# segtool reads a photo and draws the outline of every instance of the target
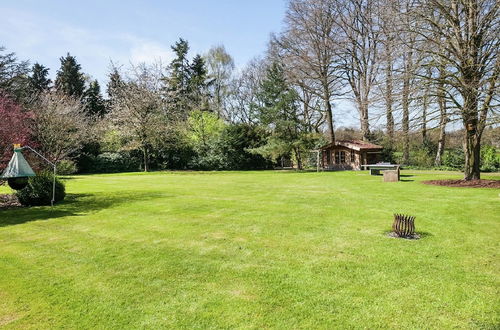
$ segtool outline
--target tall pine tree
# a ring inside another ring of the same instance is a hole
[[[40,93],[48,89],[52,81],[48,77],[49,69],[46,67],[36,62],[32,67],[31,71],[31,75],[29,77],[29,85],[31,90],[35,93]]]
[[[112,103],[114,98],[116,98],[119,91],[124,85],[125,84],[118,69],[119,68],[113,67],[111,71],[108,76],[109,78],[106,91],[109,98]]]
[[[85,89],[85,81],[83,73],[81,71],[81,66],[77,62],[75,57],[67,53],[66,57],[60,57],[61,66],[57,73],[55,84],[57,90],[67,95],[79,98],[83,96]]]
[[[168,106],[170,110],[180,115],[182,119],[186,119],[189,112],[189,87],[190,67],[188,57],[189,45],[187,41],[181,38],[171,48],[176,57],[173,59],[168,68],[168,75],[164,80]]]
[[[260,86],[260,90],[257,96],[262,106],[258,107],[259,113],[259,120],[267,129],[270,133],[266,146],[260,148],[263,155],[270,156],[275,159],[283,156],[287,157],[294,156],[298,169],[302,169],[302,152],[307,139],[305,132],[304,125],[299,115],[298,102],[299,98],[297,93],[289,84],[286,79],[283,67],[280,63],[274,62],[267,70],[267,74]]]
[[[209,93],[208,88],[209,84],[208,79],[208,72],[206,66],[205,61],[202,56],[196,55],[193,59],[190,66],[189,77],[189,89],[190,101],[191,109],[208,110],[209,106],[208,103]]]
[[[100,86],[97,80],[93,80],[89,85],[84,94],[83,100],[85,107],[85,111],[88,116],[94,117],[98,117],[102,118],[106,114],[107,110],[105,102],[101,94]]]
[[[14,98],[17,101],[23,103],[29,103],[29,80],[28,82],[29,68],[28,61],[19,61],[15,53],[5,53],[5,48],[0,46],[0,90],[4,91]]]

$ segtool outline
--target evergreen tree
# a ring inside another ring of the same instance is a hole
[[[119,90],[123,87],[124,83],[120,73],[116,67],[113,67],[111,72],[109,74],[109,80],[107,84],[107,88],[106,91],[108,96],[111,101],[116,97]]]
[[[57,90],[67,95],[79,98],[83,96],[85,89],[85,81],[83,73],[80,72],[81,68],[80,64],[77,63],[76,58],[68,53],[65,57],[60,57],[61,66],[57,74],[55,84]]]
[[[204,59],[200,55],[196,55],[193,59],[190,66],[189,79],[189,91],[191,104],[191,108],[196,108],[200,110],[208,110],[208,96],[209,98],[208,85],[209,85],[206,65]]]
[[[5,53],[5,48],[0,46],[0,90],[4,91],[14,98],[18,102],[26,104],[29,103],[29,83],[28,79],[29,71],[28,61],[19,61],[15,53]]]
[[[116,102],[118,102],[119,95],[120,91],[124,88],[125,84],[119,71],[116,67],[113,67],[111,71],[108,75],[109,79],[106,90],[108,97],[107,104],[107,108],[111,109]]]
[[[189,45],[187,41],[181,38],[171,48],[176,56],[168,66],[169,74],[164,80],[165,86],[165,90],[167,97],[168,106],[170,110],[180,115],[184,119],[186,119],[189,111],[188,107],[189,93],[189,88],[190,66],[187,56],[189,49]]]
[[[97,116],[101,118],[106,114],[107,110],[105,102],[101,94],[100,86],[97,80],[93,80],[89,85],[84,94],[83,100],[85,107],[85,111],[88,116]]]
[[[304,124],[299,116],[298,102],[299,98],[297,92],[292,88],[286,80],[284,70],[281,64],[274,62],[267,70],[266,76],[260,86],[260,90],[257,97],[262,106],[258,107],[259,115],[259,121],[271,132],[266,145],[257,149],[261,154],[276,159],[283,156],[288,157],[293,156],[299,169],[302,169],[302,157],[301,155],[307,141]]]
[[[31,70],[31,76],[29,77],[29,81],[30,89],[35,93],[39,93],[47,90],[52,82],[48,77],[49,69],[39,63],[35,63]]]

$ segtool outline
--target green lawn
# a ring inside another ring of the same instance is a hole
[[[364,172],[295,173],[296,172],[168,172],[162,173],[77,176],[67,179],[67,201],[55,206],[0,211],[0,327],[13,328],[281,328],[483,328],[500,328],[500,189],[449,188],[420,184],[424,179],[461,178],[459,173],[404,171],[403,182],[387,183]],[[403,240],[386,237],[396,211],[415,215],[417,229],[423,237],[419,240]],[[483,177],[500,179],[498,174]]]

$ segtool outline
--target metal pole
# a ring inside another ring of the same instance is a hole
[[[56,181],[56,166],[54,163],[53,168],[53,190],[52,195],[51,206],[52,208],[55,202],[55,197]]]

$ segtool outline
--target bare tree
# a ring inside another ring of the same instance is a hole
[[[386,131],[390,145],[392,146],[394,142],[394,133],[395,129],[394,114],[393,115],[395,101],[394,90],[394,69],[395,61],[397,56],[394,53],[397,46],[396,44],[397,28],[396,21],[398,16],[398,12],[395,7],[394,2],[395,1],[389,0],[383,5],[384,11],[382,12],[381,27],[381,65],[383,66],[383,70],[381,70],[381,77],[379,84],[385,108],[386,126]]]
[[[494,99],[498,94],[498,82],[500,70],[500,65],[498,61],[498,51],[500,47],[500,32],[499,3],[494,0],[427,0],[418,2],[418,7],[413,12],[415,18],[423,22],[420,29],[414,31],[419,35],[421,41],[416,48],[433,56],[440,57],[447,69],[446,77],[439,75],[439,79],[447,86],[445,90],[447,99],[456,111],[464,126],[464,141],[465,161],[464,180],[480,179],[480,156],[481,136],[487,124],[488,116],[499,103]]]
[[[360,124],[363,140],[370,140],[369,116],[370,96],[375,84],[380,65],[379,55],[380,41],[380,17],[379,12],[381,3],[377,0],[338,0],[336,9],[339,19],[337,22],[339,31],[341,31],[341,43],[338,51],[341,64],[340,69],[350,88],[359,114]]]
[[[415,48],[417,40],[417,33],[414,32],[420,28],[419,21],[411,19],[409,13],[414,6],[414,0],[402,0],[398,2],[398,18],[399,22],[397,28],[398,61],[400,62],[398,70],[396,69],[401,86],[400,96],[401,100],[401,111],[402,113],[401,126],[403,142],[403,163],[408,165],[410,157],[410,113],[413,107],[413,102],[417,97],[418,88],[417,88],[419,68],[421,70],[422,52],[418,52]]]
[[[212,93],[215,111],[220,119],[223,115],[225,104],[229,90],[229,84],[231,76],[235,66],[232,57],[228,54],[223,45],[219,45],[211,48],[205,57],[208,65],[209,75],[213,80],[210,86]]]
[[[128,148],[141,150],[143,157],[143,167],[144,171],[149,171],[149,160],[151,151],[157,148],[162,142],[168,131],[166,106],[164,100],[161,96],[161,64],[156,64],[151,66],[141,65],[136,67],[132,67],[131,72],[128,76],[124,78],[124,82],[115,91],[115,101],[112,106],[112,109],[108,117],[116,129],[123,137],[129,141]]]
[[[226,107],[226,119],[232,122],[240,122],[248,124],[254,124],[257,122],[256,109],[259,105],[259,101],[257,95],[262,79],[264,78],[267,64],[266,64],[265,60],[256,58],[250,61],[245,68],[234,77],[230,82],[228,100]]]
[[[435,160],[434,162],[436,166],[440,166],[442,163],[442,156],[443,156],[446,143],[446,125],[448,120],[447,111],[447,102],[445,97],[445,93],[444,89],[445,87],[443,82],[445,78],[445,70],[443,65],[441,64],[438,69],[439,70],[438,85],[437,83],[436,93],[440,116],[439,125],[439,133],[437,150]]]
[[[32,109],[33,115],[33,132],[36,140],[39,144],[41,150],[53,163],[68,158],[73,154],[80,150],[84,144],[92,137],[92,128],[89,121],[90,119],[85,114],[82,103],[78,100],[69,96],[54,92],[47,92],[40,95],[37,102]]]
[[[335,3],[330,0],[319,1],[311,0],[291,0],[286,14],[284,32],[274,40],[278,43],[284,57],[284,63],[295,66],[309,82],[310,91],[321,98],[323,102],[329,140],[335,141],[333,121],[332,98],[340,93],[340,78],[338,72],[336,52],[338,34],[336,20]]]

